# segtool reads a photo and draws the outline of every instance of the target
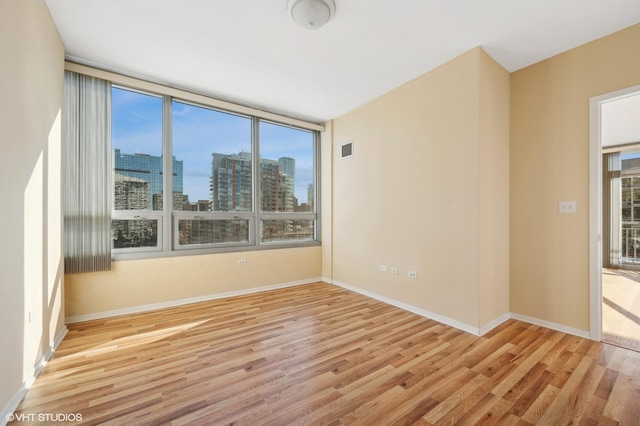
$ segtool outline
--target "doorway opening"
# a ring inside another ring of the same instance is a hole
[[[640,150],[632,150],[612,151],[605,148],[603,155],[603,240],[602,305],[602,340],[608,343],[640,351]]]
[[[640,86],[632,88],[591,99],[591,220],[591,329],[592,338],[640,352],[640,119]]]

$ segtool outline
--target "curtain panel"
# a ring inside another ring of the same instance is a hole
[[[111,82],[65,70],[65,101],[63,117],[63,132],[64,154],[63,158],[64,180],[64,222],[65,274],[111,270],[111,177],[112,173],[111,136]]]

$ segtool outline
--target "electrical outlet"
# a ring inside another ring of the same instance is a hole
[[[576,213],[576,202],[574,201],[560,201],[559,204],[559,213],[563,214],[567,214]]]
[[[389,269],[390,273],[398,275],[399,271],[397,267],[390,267]]]
[[[408,277],[411,279],[417,279],[418,277],[418,273],[415,271],[408,271]]]
[[[237,261],[237,265],[240,266],[245,266],[247,264],[246,259],[238,259]]]
[[[388,269],[387,265],[380,265],[379,268],[381,272],[387,272],[388,270]]]

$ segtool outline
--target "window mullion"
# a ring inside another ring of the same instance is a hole
[[[261,220],[260,216],[261,210],[261,197],[260,174],[260,167],[259,118],[253,116],[252,121],[252,150],[253,156],[252,160],[253,176],[253,220],[251,221],[253,229],[250,229],[250,242],[257,246],[261,244],[260,230]]]
[[[164,218],[162,231],[163,241],[163,245],[162,250],[168,252],[172,250],[172,228],[173,192],[172,131],[172,97],[164,95],[163,98],[163,174],[163,213]]]
[[[261,220],[315,220],[317,216],[314,212],[279,212],[275,213],[271,212],[263,212],[259,215]]]
[[[314,151],[313,158],[314,165],[313,198],[313,212],[315,216],[314,237],[316,241],[321,241],[321,226],[322,226],[320,218],[321,204],[320,194],[321,188],[320,189],[321,179],[321,166],[320,162],[321,146],[321,137],[319,132],[314,132],[314,145],[313,147]]]

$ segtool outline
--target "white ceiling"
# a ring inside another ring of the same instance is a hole
[[[508,71],[514,71],[603,36],[640,22],[640,0],[336,0],[336,14],[325,26],[315,31],[304,30],[287,17],[286,0],[45,0],[66,47],[67,57],[71,60],[198,92],[295,117],[319,122],[339,116],[477,46],[481,46]]]

